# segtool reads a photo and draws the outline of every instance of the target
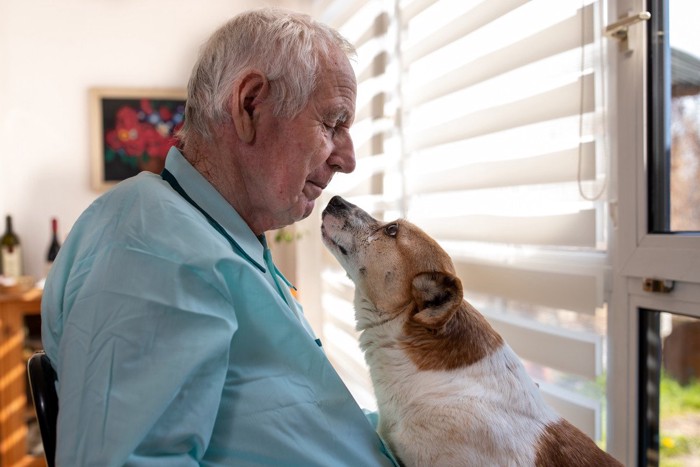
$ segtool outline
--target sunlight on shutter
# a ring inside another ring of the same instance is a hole
[[[336,27],[359,47],[356,69],[359,78],[358,119],[353,129],[358,161],[356,173],[338,179],[329,188],[381,218],[404,216],[434,236],[452,254],[467,297],[491,322],[519,354],[549,401],[567,418],[597,440],[602,438],[601,422],[604,393],[607,269],[606,206],[608,161],[604,129],[601,29],[603,11],[595,0],[408,0],[345,1],[316,1],[317,17]],[[366,406],[373,403],[365,366],[354,339],[351,285],[331,256],[323,252],[322,275],[323,334],[327,352],[360,403]]]

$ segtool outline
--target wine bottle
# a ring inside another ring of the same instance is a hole
[[[22,274],[22,260],[19,236],[13,231],[11,215],[6,215],[6,227],[5,232],[0,241],[0,261],[2,268],[2,274],[6,277],[20,277]]]
[[[48,275],[48,270],[55,259],[59,251],[60,247],[60,243],[58,237],[58,223],[56,218],[51,218],[51,241],[48,248],[46,258],[46,263],[47,265],[46,272]]]

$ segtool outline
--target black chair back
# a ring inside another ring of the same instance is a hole
[[[54,467],[58,407],[58,399],[55,384],[58,379],[49,359],[42,350],[31,355],[27,365],[29,385],[40,430],[43,447],[48,467]]]

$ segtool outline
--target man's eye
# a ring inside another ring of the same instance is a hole
[[[393,223],[386,226],[385,226],[384,230],[385,234],[389,236],[394,237],[397,235],[399,227],[397,223]]]
[[[335,134],[336,130],[336,126],[324,123],[323,124],[324,126],[329,133],[334,134]]]

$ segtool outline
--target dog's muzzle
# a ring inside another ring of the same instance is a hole
[[[322,216],[329,214],[339,217],[344,217],[348,212],[354,208],[358,207],[348,202],[339,196],[334,196],[329,202],[322,214]]]

